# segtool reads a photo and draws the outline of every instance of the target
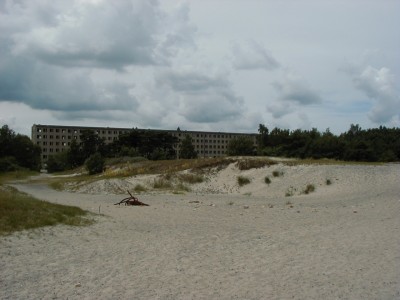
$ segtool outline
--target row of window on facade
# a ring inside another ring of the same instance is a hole
[[[47,139],[48,137],[47,135],[37,135],[37,139]],[[116,137],[107,137],[108,142],[109,141],[113,141],[119,139]],[[60,136],[56,136],[50,135],[49,134],[49,139],[60,139]],[[72,137],[70,136],[61,136],[61,139],[64,140],[68,139],[69,141]],[[77,140],[78,138],[78,136],[73,136],[73,139]]]
[[[45,128],[37,128],[37,132],[39,133],[46,132],[54,132],[59,133],[57,132],[66,133],[71,133],[76,134],[80,133],[81,130],[77,129],[71,129]],[[97,134],[112,134],[117,135],[126,133],[129,131],[119,131],[113,130],[115,131],[107,130],[95,130],[94,132]]]

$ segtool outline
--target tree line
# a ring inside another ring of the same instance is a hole
[[[292,157],[305,158],[325,158],[348,161],[383,162],[392,162],[400,160],[400,128],[388,128],[381,126],[377,128],[363,130],[359,125],[351,124],[349,130],[339,135],[332,134],[329,129],[321,133],[317,129],[305,130],[298,129],[293,131],[283,129],[275,128],[270,131],[265,125],[260,124],[258,131],[259,132],[258,151],[259,155]]]

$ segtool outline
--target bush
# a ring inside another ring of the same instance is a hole
[[[242,176],[238,176],[237,180],[240,187],[241,186],[242,186],[250,183],[250,179],[246,177]]]
[[[270,184],[271,182],[270,178],[267,176],[264,178],[264,180],[266,184]]]
[[[20,170],[21,168],[18,164],[15,158],[13,157],[3,157],[1,158],[0,159],[0,172],[6,172]]]
[[[304,194],[308,194],[315,191],[315,186],[312,184],[308,184],[304,190],[303,192]]]
[[[89,157],[85,162],[85,165],[90,175],[91,175],[103,172],[105,161],[101,154],[97,152]]]

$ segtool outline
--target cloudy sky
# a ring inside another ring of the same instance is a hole
[[[328,128],[336,134],[347,131],[352,123],[368,128],[381,126],[400,127],[400,0],[211,0],[114,0],[0,0],[0,125],[7,124],[17,132],[29,135],[32,124],[45,124],[176,129],[249,132],[257,132],[260,122],[269,128],[306,129],[316,128],[322,132]]]

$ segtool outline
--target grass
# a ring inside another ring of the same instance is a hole
[[[88,212],[76,207],[50,203],[32,197],[24,193],[18,192],[16,189],[2,186],[0,186],[0,235],[6,235],[17,231],[61,224],[77,226],[90,225],[95,221],[87,218]]]
[[[237,161],[237,165],[239,170],[247,170],[255,168],[261,168],[267,166],[269,166],[268,167],[272,165],[277,164],[277,162],[270,160],[266,159],[262,159],[258,158],[259,159],[249,159],[239,160]]]
[[[0,184],[4,184],[2,183],[18,180],[22,180],[27,179],[31,176],[40,174],[37,172],[26,170],[17,170],[19,171],[14,171],[10,172],[0,173]]]
[[[204,180],[204,176],[197,174],[187,173],[185,174],[180,174],[178,175],[178,179],[183,182],[191,184],[200,183],[202,183]]]
[[[283,176],[283,172],[282,171],[278,171],[276,170],[272,172],[273,177],[279,177]]]
[[[285,197],[289,197],[293,196],[296,191],[296,189],[294,187],[290,186],[285,193]]]
[[[244,176],[238,176],[237,179],[239,186],[242,186],[250,183],[251,182],[249,178]]]
[[[315,191],[315,186],[312,184],[308,184],[304,190],[303,191],[304,194],[308,194]]]
[[[264,182],[269,185],[271,183],[271,179],[267,176],[264,178]]]
[[[144,186],[140,184],[136,184],[135,188],[134,186],[134,191],[138,193],[145,192],[147,191],[146,187],[144,187]]]
[[[326,185],[331,185],[332,183],[333,182],[329,179],[326,179]]]
[[[155,178],[153,182],[153,188],[156,189],[171,189],[172,187],[172,183],[168,180],[164,178],[160,177],[161,178]]]

